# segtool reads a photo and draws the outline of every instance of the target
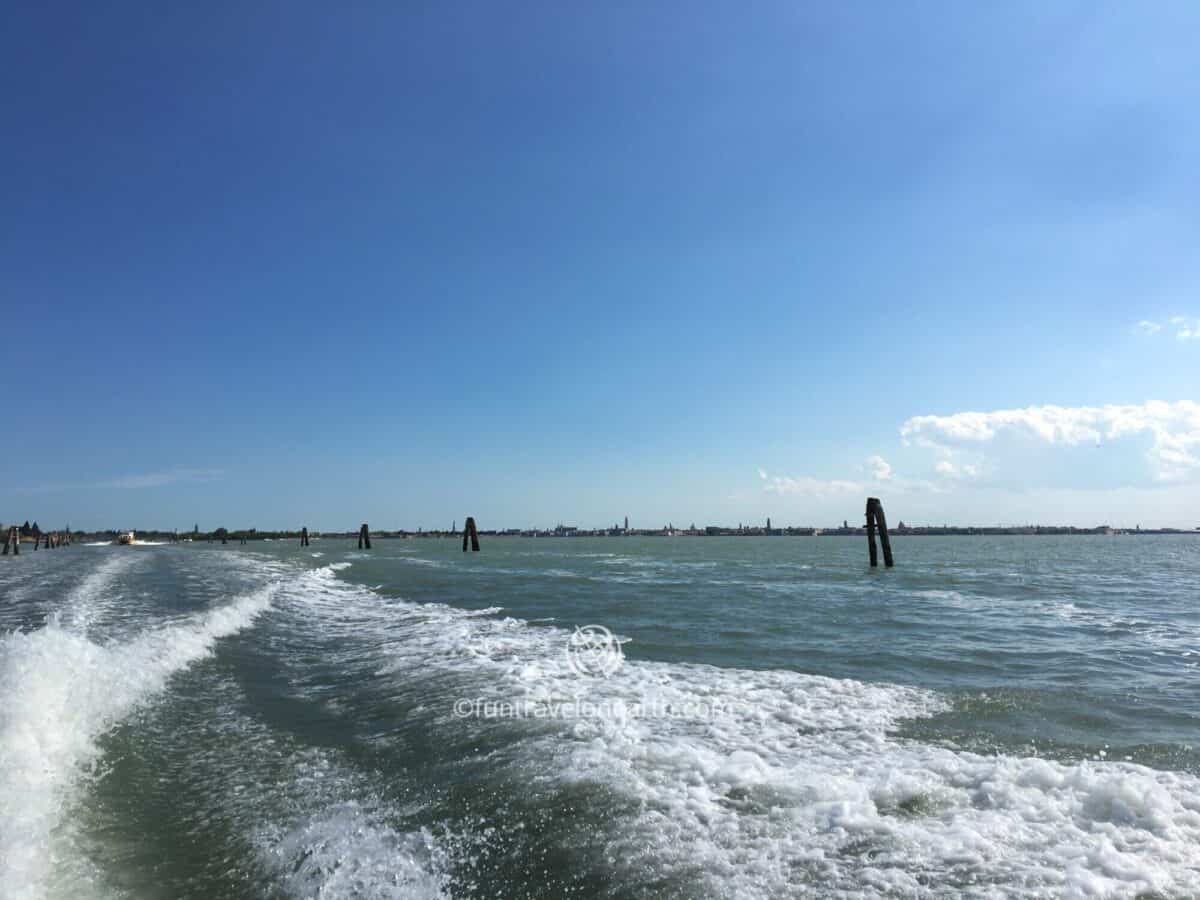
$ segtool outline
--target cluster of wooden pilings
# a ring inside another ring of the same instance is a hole
[[[71,545],[70,532],[57,532],[43,533],[39,532],[34,535],[33,551],[37,551],[41,546],[47,549],[54,549]],[[21,539],[20,528],[12,525],[6,532],[1,555],[19,555]]]
[[[480,551],[480,545],[477,526],[473,517],[467,517],[463,532],[463,551],[471,550],[476,552]],[[359,550],[368,550],[372,549],[370,531],[368,523],[362,523],[357,536],[357,546]],[[302,527],[300,535],[300,547],[306,547],[310,546],[308,527]]]
[[[47,550],[69,545],[70,541],[68,536],[57,532],[35,535],[34,550],[38,550],[40,542]]]

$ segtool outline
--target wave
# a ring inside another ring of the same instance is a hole
[[[255,710],[238,681],[216,671],[194,690],[186,707],[160,707],[162,713],[140,719],[138,744],[178,749],[165,755],[173,763],[163,784],[148,786],[153,795],[144,801],[152,809],[176,796],[188,799],[179,805],[183,820],[213,851],[204,862],[205,878],[226,885],[223,894],[324,898],[357,897],[439,900],[447,896],[443,844],[425,828],[395,828],[395,819],[405,818],[406,810],[380,792],[374,773],[360,769],[338,748],[308,745],[288,732],[274,729]],[[225,835],[252,852],[239,872],[232,875],[220,849]],[[177,893],[179,886],[153,881],[145,887],[154,895]]]
[[[375,811],[354,800],[326,807],[284,829],[265,829],[258,837],[261,861],[279,888],[289,897],[349,897],[394,898],[398,900],[442,900],[448,896],[440,866],[441,850],[429,831],[398,832],[385,825]]]
[[[68,593],[64,606],[51,615],[47,622],[56,622],[63,625],[69,630],[86,635],[97,619],[116,598],[113,585],[147,557],[135,554],[124,554],[105,558],[95,570],[89,573]]]
[[[270,586],[166,626],[148,630],[125,643],[102,646],[55,619],[37,631],[12,633],[0,640],[0,893],[14,897],[43,897],[59,826],[79,781],[98,760],[97,739],[166,688],[170,676],[209,654],[217,640],[248,627],[271,603],[276,587]],[[117,575],[118,563],[104,567],[77,589],[80,609],[88,608],[104,584]]]
[[[714,896],[777,897],[812,890],[831,897],[1002,895],[1131,896],[1148,893],[1186,897],[1200,867],[1200,780],[1190,775],[1105,759],[1070,763],[1010,755],[988,756],[900,736],[902,722],[932,717],[950,708],[946,697],[921,689],[780,671],[753,671],[680,663],[628,661],[609,678],[580,676],[565,653],[570,628],[536,627],[517,618],[473,615],[447,605],[398,602],[340,582],[314,579],[301,599],[317,617],[335,609],[348,634],[384,629],[363,643],[378,655],[377,676],[401,689],[422,682],[446,709],[435,716],[435,728],[490,728],[496,724],[456,716],[451,699],[432,686],[451,683],[496,709],[575,709],[573,717],[510,718],[507,724],[521,735],[511,774],[530,782],[599,790],[627,800],[629,813],[611,819],[595,836],[598,858],[611,860],[617,884],[647,877],[697,881],[697,889]]]
[[[627,660],[609,677],[579,675],[566,649],[576,621],[550,626],[503,615],[500,606],[477,610],[405,601],[344,581],[345,561],[302,572],[282,563],[223,562],[277,582],[216,607],[104,646],[87,639],[87,623],[106,608],[137,554],[111,557],[74,589],[61,616],[39,631],[0,637],[0,896],[44,896],[50,861],[71,841],[71,805],[98,759],[97,739],[166,689],[171,678],[271,608],[271,650],[288,669],[288,689],[354,717],[354,691],[328,689],[332,672],[341,684],[372,685],[374,714],[401,697],[420,701],[413,714],[438,747],[476,747],[507,738],[512,744],[487,758],[487,776],[527,787],[531,805],[555,789],[574,799],[598,794],[618,800],[570,847],[631,894],[661,893],[664,885],[679,885],[681,894],[767,898],[809,894],[822,897],[1076,897],[1191,896],[1200,866],[1200,778],[1107,759],[1070,763],[1013,754],[988,756],[904,735],[907,722],[935,717],[951,708],[944,694],[893,684],[682,663]],[[456,856],[453,835],[415,826],[394,803],[380,798],[375,777],[332,748],[305,747],[247,714],[241,698],[196,709],[190,720],[207,738],[183,737],[188,775],[212,807],[203,818],[244,836],[274,887],[291,896],[445,897],[456,866],[469,886],[478,860]],[[458,714],[454,702],[462,697],[511,708],[574,710],[574,715],[496,720]],[[971,602],[969,593],[921,592],[931,607]],[[459,824],[483,832],[514,823],[483,819]],[[158,723],[165,734],[179,727],[174,714]],[[319,653],[325,674],[304,665]]]

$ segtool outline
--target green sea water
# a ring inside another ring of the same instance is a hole
[[[894,538],[897,568],[869,570],[861,538],[722,538],[484,539],[483,552],[464,554],[453,540],[377,540],[370,552],[343,541],[69,548],[4,560],[0,574],[0,897],[1194,897],[1200,890],[1200,540],[1189,536]],[[578,644],[606,629],[613,642]]]

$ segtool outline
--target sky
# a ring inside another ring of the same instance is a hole
[[[82,528],[444,528],[473,514],[482,527],[729,524],[826,525],[861,519],[866,495],[880,496],[892,522],[1200,527],[1200,54],[1194,52],[1200,9],[1195,3],[919,3],[70,3],[6,4],[0,12],[0,355],[7,374],[0,426],[9,454],[0,476],[0,520]]]

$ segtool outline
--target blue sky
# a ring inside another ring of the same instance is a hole
[[[860,516],[866,493],[882,496],[892,520],[1200,525],[1200,180],[1199,8],[1194,4],[920,4],[281,4],[9,4],[1,14],[4,139],[0,144],[0,353],[11,376],[0,421],[21,462],[0,474],[0,518],[89,527],[355,527],[442,527],[473,513],[483,526],[749,521],[820,525]]]

